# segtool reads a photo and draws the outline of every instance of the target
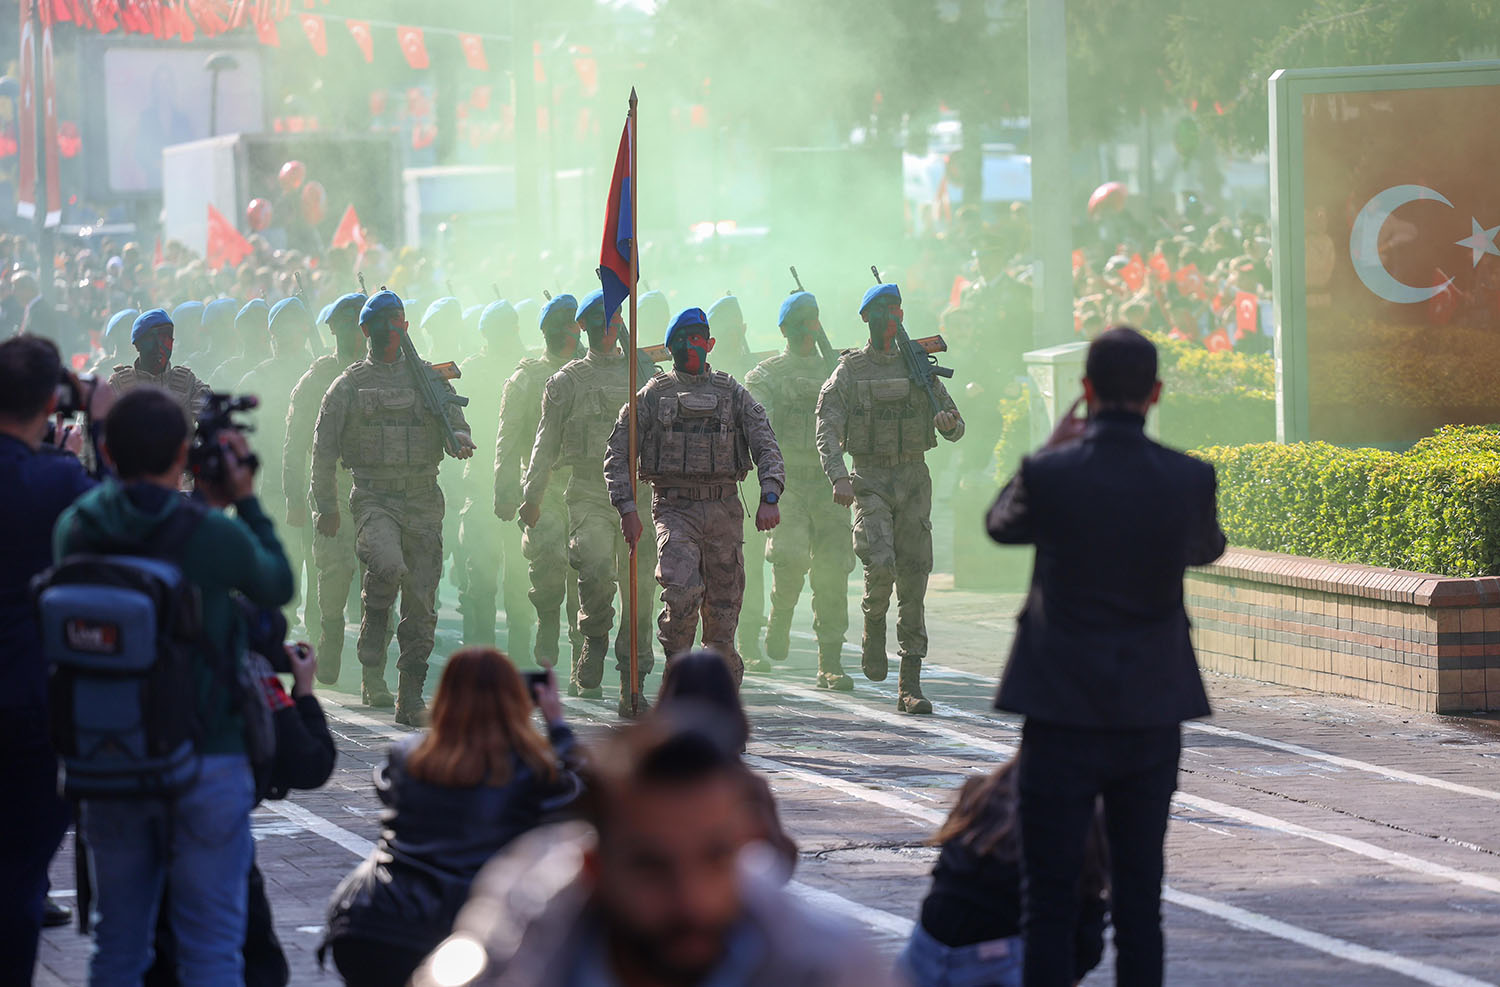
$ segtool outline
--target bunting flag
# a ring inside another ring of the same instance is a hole
[[[20,0],[19,8],[20,16],[20,88],[18,132],[19,136],[19,159],[17,197],[17,216],[31,221],[36,215],[36,113],[35,109],[36,89],[35,34],[32,12],[34,0]]]
[[[416,27],[398,26],[396,30],[397,38],[408,64],[414,69],[426,69],[429,65],[428,55],[425,46],[423,29]]]
[[[362,253],[368,249],[368,243],[366,233],[360,223],[355,208],[351,203],[347,208],[331,240],[331,248],[338,249],[352,245]]]
[[[219,271],[224,265],[236,266],[253,251],[251,244],[211,203],[207,208],[207,234],[205,254],[205,262],[210,269]]]
[[[607,203],[599,272],[603,292],[606,324],[611,320],[621,304],[629,295],[631,245],[630,241],[633,228],[631,209],[632,198],[631,189],[634,178],[630,173],[632,132],[628,118],[620,140]]]
[[[373,63],[373,37],[370,23],[366,21],[350,20],[346,22],[349,30],[354,40],[360,49],[366,63]]]
[[[257,19],[255,25],[258,40],[264,45],[271,47],[279,47],[280,42],[277,24],[269,19]]]
[[[112,32],[119,24],[119,5],[117,0],[95,0],[93,7],[93,15],[97,30],[105,34]]]
[[[301,19],[301,24],[311,46],[315,53],[320,56],[327,56],[327,43],[325,22],[323,17],[313,14],[302,14]]]
[[[57,107],[54,67],[53,28],[50,17],[43,17],[41,42],[41,77],[44,119],[44,175],[46,199],[46,209],[43,227],[50,228],[59,225],[61,221],[61,198]]]
[[[482,38],[478,35],[459,33],[458,37],[469,67],[478,71],[488,71],[488,65]]]

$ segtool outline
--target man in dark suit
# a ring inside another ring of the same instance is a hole
[[[1026,715],[1019,761],[1020,816],[1023,850],[1025,981],[1028,987],[1073,985],[1073,933],[1085,836],[1102,795],[1111,858],[1111,908],[1117,952],[1117,984],[1161,984],[1163,969],[1160,898],[1165,830],[1180,757],[1180,722],[1211,713],[1190,639],[1183,599],[1184,570],[1217,559],[1227,544],[1217,522],[1214,467],[1158,445],[1144,435],[1145,414],[1160,396],[1155,347],[1137,331],[1119,326],[1100,335],[1089,348],[1083,385],[1088,418],[1075,417],[1076,401],[1042,450],[1027,458],[992,506],[986,525],[997,543],[1036,545],[1034,574],[995,707]]]

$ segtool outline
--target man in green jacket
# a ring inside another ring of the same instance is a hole
[[[199,481],[197,488],[208,506],[176,559],[186,579],[200,590],[203,632],[216,655],[195,649],[200,672],[196,714],[200,725],[201,770],[196,784],[174,800],[84,800],[80,825],[92,850],[97,915],[90,982],[97,985],[137,984],[150,964],[150,950],[163,891],[169,889],[170,922],[177,940],[181,982],[212,987],[244,984],[242,949],[246,934],[247,884],[253,849],[249,820],[256,793],[241,720],[230,685],[246,649],[246,627],[231,593],[239,593],[256,606],[276,609],[292,599],[292,572],[271,523],[254,494],[254,477],[242,435],[223,435],[225,472],[222,482]],[[59,517],[52,543],[57,560],[76,553],[130,554],[149,541],[154,531],[177,511],[203,509],[184,501],[177,488],[187,460],[191,435],[186,413],[167,392],[145,385],[120,398],[106,419],[104,452],[119,476],[85,495]],[[218,510],[233,505],[234,517]]]

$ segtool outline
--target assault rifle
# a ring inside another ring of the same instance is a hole
[[[835,370],[838,360],[838,354],[832,347],[825,332],[819,323],[814,337],[816,345],[824,360],[830,374]],[[805,292],[795,267],[791,265],[789,269],[796,285],[796,292]]]
[[[953,378],[954,370],[938,365],[936,356],[922,344],[911,340],[902,324],[898,322],[895,337],[895,344],[906,365],[909,379],[924,391],[935,415],[950,411],[939,399],[934,383],[934,377]],[[882,283],[877,266],[872,265],[871,270],[877,284]],[[940,342],[942,337],[936,337]]]
[[[459,451],[456,431],[446,417],[447,406],[465,407],[469,404],[469,398],[455,394],[450,394],[438,385],[438,381],[449,381],[461,378],[461,372],[455,362],[451,361],[430,366],[424,363],[416,351],[407,331],[397,330],[402,352],[424,405],[438,420],[443,430],[445,447],[450,455],[457,456]],[[358,276],[362,291],[368,292],[361,271]]]

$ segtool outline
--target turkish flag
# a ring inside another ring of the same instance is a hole
[[[369,21],[347,20],[347,26],[352,36],[362,53],[366,63],[373,63],[373,39]]]
[[[1192,297],[1207,298],[1202,277],[1195,264],[1191,263],[1177,271],[1174,277],[1179,293],[1186,297]]]
[[[362,253],[366,250],[368,245],[366,236],[354,206],[350,204],[347,208],[331,240],[331,248],[338,249],[353,244]]]
[[[327,42],[324,17],[313,14],[303,14],[301,18],[301,24],[311,46],[315,53],[320,56],[327,56]]]
[[[165,263],[164,259],[162,241],[159,233],[155,241],[155,246],[153,254],[153,269],[160,268]]]
[[[35,109],[36,89],[35,31],[32,9],[33,0],[20,0],[20,26],[19,171],[17,193],[17,216],[30,220],[35,218],[36,202],[36,114]]]
[[[477,35],[460,33],[458,36],[469,67],[478,71],[488,71],[488,65],[482,38]]]
[[[1236,320],[1234,340],[1237,341],[1245,335],[1258,332],[1259,314],[1259,298],[1252,292],[1241,291],[1236,294],[1234,301]]]
[[[408,64],[414,69],[426,69],[429,65],[428,55],[425,46],[423,30],[419,27],[397,26],[397,38]]]
[[[1225,329],[1219,329],[1205,338],[1204,343],[1206,348],[1211,352],[1222,352],[1232,349],[1233,345]]]
[[[207,236],[205,254],[205,262],[210,269],[218,270],[226,264],[236,266],[252,252],[251,244],[211,203],[207,208]]]
[[[52,4],[52,17],[58,22],[72,22],[72,15],[68,5],[67,0],[51,0]]]
[[[255,25],[258,38],[262,44],[272,47],[279,47],[279,34],[276,23],[268,19],[256,21]]]
[[[1149,262],[1150,270],[1158,282],[1165,283],[1172,279],[1172,272],[1162,252],[1158,250],[1151,257]]]
[[[117,0],[95,0],[93,9],[93,13],[98,31],[105,34],[112,32],[119,24],[118,18],[119,8]]]
[[[44,176],[46,191],[46,211],[43,226],[49,228],[59,225],[61,218],[61,202],[57,107],[55,84],[52,23],[48,19],[42,26],[42,75],[44,122]]]
[[[1148,269],[1138,253],[1132,255],[1128,263],[1120,269],[1120,276],[1131,292],[1138,292],[1145,284]]]

